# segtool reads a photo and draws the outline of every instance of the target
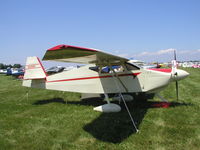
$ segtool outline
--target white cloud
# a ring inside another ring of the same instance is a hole
[[[181,50],[183,51],[179,51],[176,53],[181,54],[188,54],[192,52],[188,50]]]
[[[177,49],[170,48],[170,49],[161,50],[154,52],[156,51],[152,52],[148,52],[146,51],[136,54],[131,55],[135,57],[136,56],[142,57],[143,56],[154,56],[168,54],[174,54],[171,52],[175,52],[173,51]]]
[[[199,56],[200,49],[196,50],[177,50],[172,48],[168,48],[170,49],[166,49],[157,51],[150,52],[146,51],[136,54],[128,55],[129,57],[130,58],[142,60],[147,61],[171,61],[174,57],[174,50],[176,50],[177,55],[177,59],[181,61],[184,60],[200,60],[200,54]]]
[[[194,50],[179,50],[172,48],[168,48],[170,49],[166,49],[155,51],[145,51],[138,53],[130,54],[132,53],[120,53],[120,51],[116,51],[114,52],[115,54],[113,55],[116,55],[127,58],[132,59],[142,60],[148,62],[170,62],[173,58],[174,60],[174,50],[176,50],[177,56],[177,60],[181,61],[190,60],[200,60],[200,49]]]
[[[119,50],[115,50],[114,53],[118,54],[120,51]]]
[[[123,57],[127,58],[125,57],[129,57],[129,54],[128,53],[124,53],[122,54],[117,54],[117,56]]]
[[[169,49],[161,50],[155,53],[158,55],[166,54],[167,53],[171,53],[175,51],[176,49],[171,48]]]
[[[151,53],[149,52],[143,52],[137,55],[140,56],[144,56],[151,55]]]

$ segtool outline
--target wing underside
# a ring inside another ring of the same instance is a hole
[[[110,64],[111,65],[117,65],[125,62],[129,60],[128,59],[110,54],[103,52],[99,50],[87,48],[78,47],[74,46],[66,45],[59,45],[47,50],[43,58],[43,60],[50,60],[62,62],[80,63],[87,64],[106,65]]]

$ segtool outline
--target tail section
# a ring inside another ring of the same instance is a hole
[[[27,87],[38,88],[46,88],[46,83],[45,85],[46,78],[47,76],[43,66],[42,65],[39,59],[40,58],[34,57],[28,57],[26,62],[24,78],[23,83],[22,85]]]
[[[40,58],[33,56],[35,57],[27,57],[26,65],[25,69],[24,80],[28,80],[41,79],[45,79],[46,77],[46,73],[43,66],[42,65],[39,59]]]

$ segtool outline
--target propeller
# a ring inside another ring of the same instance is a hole
[[[178,60],[176,58],[176,50],[174,50],[174,60]]]
[[[177,76],[178,75],[177,70],[177,61],[176,54],[176,50],[174,50],[174,60],[172,60],[172,72],[174,76]],[[178,81],[177,80],[175,84],[176,86],[176,94],[177,100],[178,102],[179,94],[178,85]]]

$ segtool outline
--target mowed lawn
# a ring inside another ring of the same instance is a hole
[[[129,101],[128,105],[140,131],[136,134],[127,112],[122,104],[122,111],[118,113],[102,113],[93,111],[93,107],[103,104],[101,100],[96,99],[90,100],[80,101],[80,94],[39,89],[32,89],[21,86],[22,82],[10,76],[0,75],[0,150],[7,150],[11,149],[20,150],[38,150],[85,149],[89,150],[98,149],[106,149],[110,150],[115,149],[129,149],[144,150],[148,149],[169,150],[175,149],[182,150],[196,150],[200,149],[200,69],[185,69],[191,74],[188,78],[179,82],[179,101],[176,101],[175,83],[173,83],[160,94],[171,102],[171,106],[168,108],[157,107],[155,101],[159,102],[159,98],[145,102],[137,104]]]

